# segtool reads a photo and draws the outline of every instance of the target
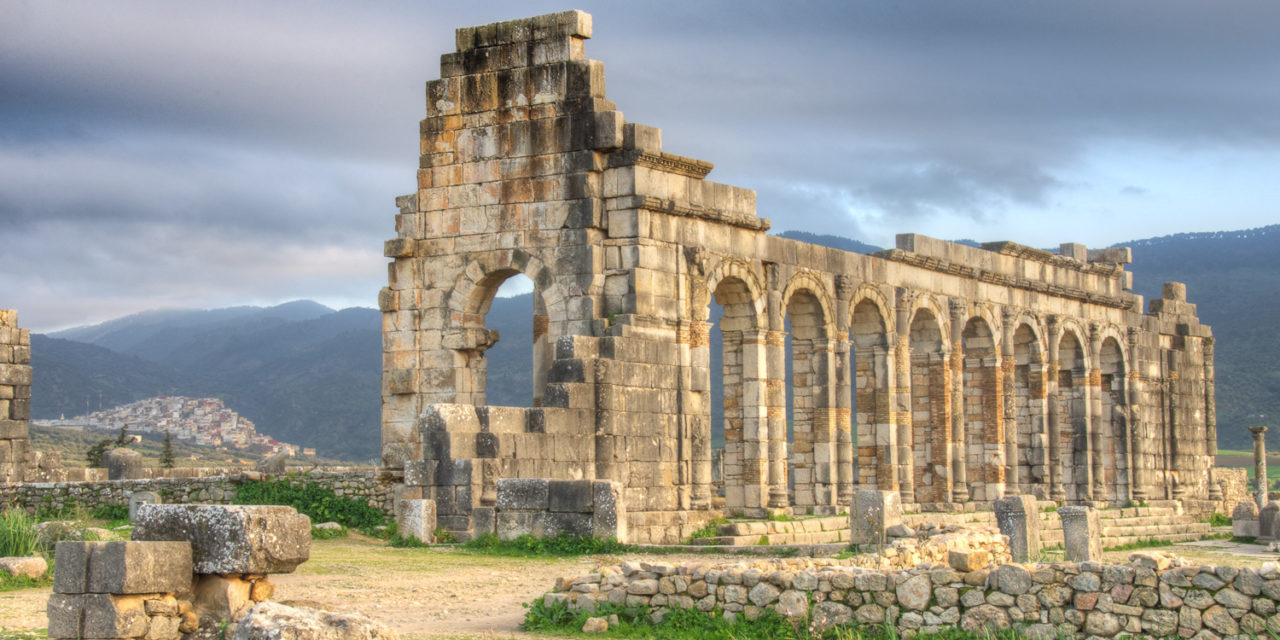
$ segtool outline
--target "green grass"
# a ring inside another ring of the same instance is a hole
[[[313,526],[311,532],[312,540],[325,540],[343,537],[346,537],[349,533],[346,527],[342,527],[335,529],[328,528],[324,529],[320,529]]]
[[[1250,544],[1256,544],[1256,537],[1250,536],[1231,536],[1230,541],[1235,543]]]
[[[1127,551],[1150,548],[1156,548],[1173,546],[1173,542],[1165,540],[1147,539],[1111,547],[1104,548],[1104,551]]]
[[[529,535],[523,535],[505,542],[493,534],[484,534],[461,545],[462,549],[478,553],[494,555],[518,557],[550,557],[634,553],[641,551],[638,547],[621,543],[612,538],[602,539],[590,537],[563,535],[552,538],[540,538]]]
[[[24,576],[16,576],[0,572],[0,592],[13,591],[34,588],[46,588],[51,586],[53,581],[53,577],[52,566],[49,571],[39,578],[34,579]],[[1,636],[7,639],[9,636]]]
[[[710,520],[701,528],[690,535],[690,540],[702,539],[720,536],[720,527],[729,523],[729,520],[723,517],[718,517]]]
[[[16,507],[8,507],[0,515],[0,557],[19,557],[32,556],[38,551],[37,536],[33,528],[37,521],[23,510]]]
[[[1210,525],[1215,527],[1224,526],[1231,526],[1232,522],[1231,518],[1221,513],[1214,513],[1207,521]]]
[[[315,522],[335,521],[347,528],[368,529],[387,523],[387,514],[357,498],[339,497],[330,489],[305,481],[305,475],[291,474],[280,480],[247,482],[238,487],[234,503],[244,505],[279,505],[290,506],[307,515]]]

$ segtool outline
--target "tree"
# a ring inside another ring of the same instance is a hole
[[[175,464],[174,456],[172,446],[171,435],[168,429],[166,429],[163,443],[163,447],[160,459],[161,466],[164,468],[173,468]]]
[[[89,448],[86,454],[86,460],[90,468],[103,467],[103,458],[107,450],[111,448],[116,441],[108,438],[101,441]]]
[[[124,447],[128,445],[128,440],[127,431],[128,427],[127,422],[121,426],[119,434],[115,440],[115,444],[120,447]]]

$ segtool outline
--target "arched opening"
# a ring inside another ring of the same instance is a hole
[[[791,493],[790,504],[800,509],[833,504],[834,478],[830,477],[834,445],[829,413],[821,410],[829,407],[826,389],[831,374],[824,314],[821,304],[811,292],[802,290],[793,294],[787,302],[785,319],[786,341],[786,375],[791,381],[787,398],[788,487]]]
[[[760,422],[763,416],[761,411],[762,350],[753,297],[746,283],[737,278],[725,278],[716,285],[709,321],[715,323],[709,337],[712,344],[709,360],[711,375],[720,377],[720,384],[712,383],[712,403],[718,402],[718,408],[713,408],[713,434],[722,433],[723,445],[720,464],[726,509],[736,514],[747,508],[763,508],[763,488],[767,483],[765,464],[766,443],[760,442]],[[713,389],[720,387],[719,394]]]
[[[1067,491],[1067,500],[1080,501],[1088,499],[1090,472],[1088,454],[1088,409],[1085,361],[1081,343],[1073,332],[1065,331],[1059,343],[1059,354],[1058,389],[1060,425],[1060,446],[1063,484]]]
[[[494,273],[482,283],[487,287],[488,299],[477,312],[483,317],[483,328],[496,333],[496,340],[480,355],[485,367],[472,363],[473,379],[477,390],[483,390],[483,404],[498,406],[540,406],[553,354],[547,334],[548,316],[533,283],[527,276],[515,271]],[[487,385],[487,379],[503,380],[502,385]]]
[[[1044,421],[1043,366],[1043,351],[1033,330],[1028,324],[1021,324],[1014,333],[1014,356],[1015,360],[1013,397],[1018,459],[1017,463],[1018,483],[1020,487],[1042,487],[1049,481],[1045,465],[1047,458],[1047,444]]]
[[[852,338],[851,360],[852,380],[850,405],[854,423],[852,431],[854,438],[854,467],[852,476],[861,489],[886,488],[893,486],[889,431],[889,414],[888,397],[881,397],[881,389],[886,387],[888,344],[886,325],[878,307],[871,300],[865,299],[854,306],[851,324]]]
[[[964,405],[956,410],[962,410],[964,430],[966,476],[970,499],[977,502],[991,501],[1003,496],[1005,446],[999,422],[999,402],[1001,390],[994,336],[988,323],[979,316],[968,321],[962,333],[963,363],[962,396]]]
[[[933,313],[926,309],[918,309],[911,323],[909,336],[910,352],[911,447],[913,458],[915,497],[916,503],[941,503],[950,501],[950,471],[947,464],[950,430],[946,417],[945,404],[949,395],[944,344],[940,325]]]
[[[1105,499],[1119,504],[1130,499],[1131,442],[1129,436],[1126,385],[1126,370],[1121,349],[1115,338],[1109,337],[1102,342],[1099,367],[1101,374],[1100,382],[1102,433],[1103,484],[1106,492]]]

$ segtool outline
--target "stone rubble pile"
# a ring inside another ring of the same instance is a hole
[[[64,541],[57,543],[53,592],[47,604],[49,638],[180,640],[229,637],[249,639],[280,638],[283,629],[294,639],[394,638],[390,629],[361,616],[337,616],[267,602],[276,590],[268,575],[292,572],[310,556],[310,519],[289,507],[174,504],[140,504],[131,541],[96,542]]]
[[[858,566],[878,563],[861,559],[786,559],[723,564],[692,563],[680,565],[629,562],[600,568],[597,572],[558,581],[556,590],[543,596],[544,604],[562,602],[572,609],[595,612],[601,603],[647,607],[657,619],[670,609],[722,610],[727,618],[755,619],[768,608],[790,618],[809,619],[817,629],[854,622],[869,625],[892,624],[905,633],[935,633],[954,625],[971,631],[1019,626],[1031,638],[1147,636],[1242,640],[1252,634],[1280,633],[1280,565],[1265,562],[1260,569],[1190,565],[1175,556],[1154,552],[1133,553],[1128,563],[1104,564],[1099,562],[1031,564],[984,562],[983,551],[951,552],[948,564],[927,562],[910,569],[880,569]]]

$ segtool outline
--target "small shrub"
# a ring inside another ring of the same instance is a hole
[[[1209,518],[1208,523],[1212,526],[1216,527],[1225,526],[1232,526],[1232,519],[1224,514],[1219,513],[1215,513]]]
[[[720,536],[720,527],[729,523],[728,519],[722,517],[718,517],[710,520],[701,528],[689,535],[691,540],[708,538]]]
[[[102,520],[114,522],[123,521],[127,523],[129,518],[129,508],[127,504],[110,503],[112,504],[101,504],[91,509],[89,513],[92,518]]]
[[[386,523],[387,517],[382,511],[357,498],[339,497],[332,490],[315,483],[298,484],[281,480],[267,481],[254,481],[243,483],[237,490],[234,503],[245,505],[277,505],[290,506],[307,515],[315,522],[335,521],[344,526],[359,529],[369,529]]]
[[[448,544],[457,543],[458,540],[452,531],[442,528],[438,528],[433,531],[433,536],[437,544]]]
[[[38,550],[38,538],[34,528],[37,520],[18,507],[8,507],[0,516],[0,557],[22,557],[34,555]]]
[[[758,546],[766,546],[770,544],[769,536],[763,534],[754,544]]]
[[[799,518],[783,512],[777,512],[769,515],[767,519],[771,521],[780,522],[793,522],[799,520]]]
[[[346,527],[332,528],[320,528],[312,527],[311,534],[313,540],[325,540],[345,537],[349,534]]]

